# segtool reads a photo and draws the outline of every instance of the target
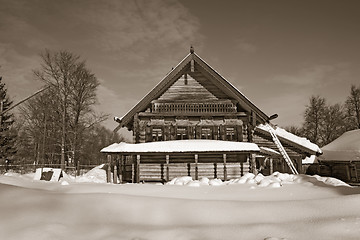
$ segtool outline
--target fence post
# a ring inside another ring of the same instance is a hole
[[[111,156],[109,153],[107,156],[108,163],[107,174],[107,183],[111,183]]]
[[[217,177],[217,163],[214,163],[214,179],[218,178]]]
[[[270,175],[274,173],[274,166],[273,159],[274,158],[270,157]]]
[[[117,184],[117,167],[118,166],[114,165],[114,170],[113,179],[113,183],[116,184]]]
[[[195,154],[195,180],[198,180],[198,154]]]
[[[169,179],[169,155],[166,155],[166,180],[168,183]]]
[[[121,154],[120,159],[118,159],[119,167],[118,172],[119,172],[118,176],[119,174],[119,182],[121,185],[122,181],[123,176],[122,178],[123,171],[122,173],[123,165],[123,154],[122,156]]]
[[[256,175],[257,175],[256,162],[256,156],[255,154],[251,154],[250,156],[251,160],[251,173],[255,174]]]
[[[224,163],[223,167],[224,177],[224,181],[227,181],[227,155],[225,154],[223,154],[223,165]]]
[[[140,163],[141,155],[137,155],[136,162],[136,176],[135,181],[136,183],[140,183]]]

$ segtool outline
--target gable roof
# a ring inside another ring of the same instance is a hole
[[[275,133],[279,139],[281,143],[299,150],[310,155],[320,155],[322,154],[322,150],[315,144],[311,142],[307,139],[293,134],[280,127],[274,126]],[[255,135],[258,135],[265,138],[269,140],[269,142],[273,142],[271,135],[269,131],[265,126],[266,125],[259,124],[255,129]],[[254,143],[257,143],[256,139]]]
[[[129,111],[121,118],[114,118],[120,124],[114,130],[114,132],[118,131],[121,127],[128,126],[132,122],[133,118],[137,112],[145,111],[147,107],[151,102],[153,100],[158,98],[182,76],[183,74],[188,73],[189,75],[197,80],[198,76],[194,76],[195,73],[189,71],[192,61],[197,70],[205,77],[201,83],[205,88],[209,87],[214,89],[214,86],[222,91],[217,91],[216,93],[212,92],[215,95],[220,98],[227,96],[236,100],[245,111],[250,112],[254,112],[259,120],[264,123],[269,120],[269,117],[256,106],[234,86],[217,72],[193,51],[189,51],[191,52],[174,68],[145,96]],[[211,88],[207,90],[211,92]]]
[[[325,161],[360,161],[360,129],[356,129],[358,130],[354,130],[346,132],[332,142],[321,148],[324,153],[320,158],[320,160]]]

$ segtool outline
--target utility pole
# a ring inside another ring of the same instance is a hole
[[[29,96],[12,106],[4,110],[4,101],[2,98],[0,101],[0,136],[1,138],[2,129],[2,125],[3,115],[9,111],[16,107],[22,103],[26,101],[40,93],[50,88],[50,86],[47,86],[41,89]]]
[[[3,99],[1,99],[0,106],[0,131],[2,131],[2,121],[3,107]]]
[[[4,111],[3,110],[3,100],[1,100],[1,107],[0,116],[2,120],[2,115],[16,107],[26,101],[40,93],[50,88],[50,86],[47,86],[41,89],[24,99],[10,107]],[[0,123],[1,125],[1,121]]]

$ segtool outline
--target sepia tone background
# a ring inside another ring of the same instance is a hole
[[[96,107],[98,111],[121,117],[147,93],[179,62],[189,53],[190,44],[215,69],[253,102],[269,115],[277,112],[280,117],[273,122],[283,126],[302,124],[304,110],[310,96],[317,95],[324,97],[332,104],[345,101],[352,84],[359,85],[360,65],[359,47],[360,37],[360,16],[358,12],[360,4],[357,0],[335,1],[330,0],[304,1],[215,1],[211,0],[145,1],[108,1],[0,0],[0,74],[7,86],[10,97],[16,102],[41,88],[42,84],[33,77],[32,70],[40,67],[40,53],[46,49],[71,51],[85,59],[89,68],[95,73],[101,83],[98,92],[99,103]],[[110,119],[104,123],[111,130],[118,125]]]

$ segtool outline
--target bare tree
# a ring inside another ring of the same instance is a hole
[[[292,125],[290,126],[285,127],[285,130],[289,132],[298,136],[302,136],[303,134],[303,130],[302,128],[297,126]]]
[[[354,85],[351,86],[350,94],[347,99],[345,104],[347,111],[347,130],[358,129],[360,129],[360,87],[357,87]]]
[[[339,104],[333,104],[335,105],[326,106],[324,112],[324,121],[321,127],[321,145],[325,145],[331,142],[337,138],[346,131],[345,124],[345,113],[343,107]]]
[[[319,96],[312,96],[310,99],[309,103],[310,104],[306,106],[306,108],[304,116],[304,122],[303,127],[304,131],[304,135],[308,137],[310,141],[311,141],[317,144],[321,144],[321,126],[323,125],[324,121],[324,115],[326,107],[326,103],[325,98],[323,98]]]
[[[55,122],[61,127],[53,127],[52,132],[60,133],[60,160],[61,168],[65,168],[65,161],[67,156],[73,160],[80,148],[83,133],[87,128],[95,123],[103,121],[106,117],[105,115],[97,116],[92,107],[96,102],[96,90],[99,84],[95,76],[85,65],[85,61],[80,60],[80,57],[67,51],[51,52],[47,50],[41,55],[43,62],[40,69],[34,71],[35,76],[47,85],[51,87],[52,96],[48,97],[48,101],[55,99],[54,105],[50,111],[46,106],[41,106],[44,111],[43,116],[43,125],[44,131],[51,126],[48,125]],[[42,139],[45,142],[46,133]],[[41,105],[39,102],[37,105]]]
[[[52,87],[45,92],[28,101],[22,106],[20,108],[21,119],[21,124],[18,125],[20,139],[26,139],[27,143],[25,146],[32,145],[32,148],[23,149],[20,144],[20,155],[22,151],[24,156],[18,156],[24,158],[29,155],[30,152],[33,157],[33,161],[37,163],[48,163],[52,164],[58,161],[56,156],[60,156],[61,142],[58,137],[61,133],[61,112],[58,99],[57,98],[56,92]]]

